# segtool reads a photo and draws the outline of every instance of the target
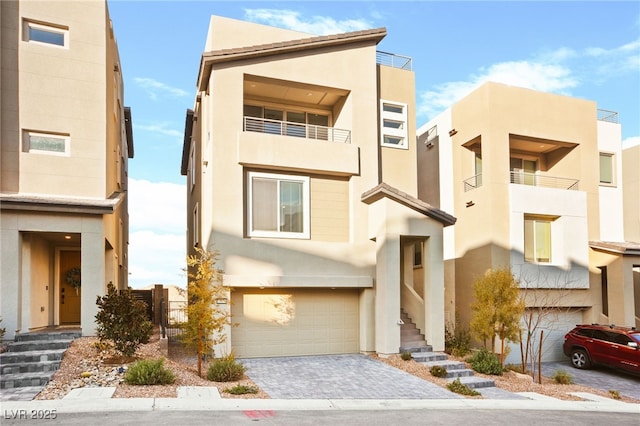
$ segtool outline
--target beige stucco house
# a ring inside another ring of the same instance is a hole
[[[456,221],[452,216],[417,199],[415,88],[410,58],[376,51],[377,44],[387,35],[383,28],[326,36],[319,36],[213,16],[200,66],[194,108],[187,112],[181,172],[188,177],[188,253],[197,246],[221,252],[217,266],[223,270],[223,284],[231,289],[227,306],[236,325],[227,330],[227,344],[217,352],[234,350],[237,357],[276,356],[364,352],[397,353],[401,344],[400,319],[403,308],[437,351],[444,349],[444,272],[442,258],[442,230]]]
[[[520,282],[528,313],[536,317],[542,307],[543,318],[536,332],[543,330],[546,337],[543,350],[543,360],[562,359],[562,336],[577,323],[612,323],[640,326],[638,275],[632,272],[640,263],[640,245],[626,241],[624,236],[621,130],[616,113],[598,109],[595,102],[487,82],[418,130],[418,198],[457,217],[456,226],[444,229],[444,250],[446,278],[446,306],[455,306],[455,313],[462,327],[469,324],[473,281],[489,269],[509,267]],[[512,345],[509,362],[520,362],[520,351],[518,345]],[[456,318],[448,316],[447,321],[455,322]]]
[[[0,240],[1,252],[0,285],[0,314],[9,339],[16,333],[49,326],[80,326],[84,335],[95,332],[96,295],[104,295],[108,282],[120,288],[127,288],[128,262],[127,163],[134,156],[130,110],[123,104],[123,81],[116,41],[105,1],[60,2],[40,1],[1,1],[1,127]]]

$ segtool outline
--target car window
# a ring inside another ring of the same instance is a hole
[[[630,337],[639,343],[640,343],[640,333],[633,333],[629,335]]]
[[[629,343],[627,342],[633,341],[630,338],[623,334],[617,334],[614,339],[614,342],[619,344],[626,345]]]
[[[610,340],[609,335],[605,332],[601,330],[593,330],[593,338],[601,340],[608,341]]]
[[[576,334],[587,337],[593,337],[593,331],[595,330],[589,329],[579,329]]]

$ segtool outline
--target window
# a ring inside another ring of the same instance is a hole
[[[512,158],[510,160],[511,182],[512,183],[528,185],[536,185],[537,160],[528,160],[520,158]]]
[[[533,263],[551,263],[551,226],[553,218],[542,216],[533,216],[525,215],[524,226],[524,247],[525,261]]]
[[[24,41],[33,42],[65,47],[68,45],[68,27],[59,26],[50,24],[38,23],[30,21],[24,21]]]
[[[192,241],[193,247],[199,247],[199,205],[200,204],[196,203],[193,210],[193,214],[192,221],[193,219],[192,228]]]
[[[606,316],[610,315],[609,314],[608,305],[608,282],[607,269],[607,266],[598,267],[601,271],[601,287],[602,309],[602,314]]]
[[[248,232],[251,237],[305,238],[309,238],[309,219],[310,215],[309,192],[309,177],[250,172],[248,176]]]
[[[23,151],[31,153],[38,153],[52,155],[68,156],[70,153],[70,139],[69,135],[58,134],[37,132],[29,131],[25,131],[23,138]]]
[[[422,267],[423,246],[423,242],[419,241],[414,243],[414,257],[413,264],[414,268],[417,268]]]
[[[381,126],[381,142],[382,146],[408,149],[407,116],[407,105],[400,103],[381,100],[380,108]]]
[[[195,141],[193,141],[190,154],[189,165],[189,169],[188,173],[189,179],[189,189],[192,191],[196,183],[196,160]]]
[[[245,125],[245,131],[249,131],[305,138],[328,140],[328,135],[329,115],[313,113],[309,113],[301,111],[289,111],[276,108],[272,108],[250,105],[244,105]]]
[[[599,158],[600,183],[606,185],[614,185],[614,155],[610,153],[600,153]]]

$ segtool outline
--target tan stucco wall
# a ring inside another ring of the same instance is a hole
[[[640,144],[622,150],[623,183],[624,199],[624,236],[626,241],[640,242]]]

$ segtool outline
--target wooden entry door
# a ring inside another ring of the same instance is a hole
[[[80,278],[80,274],[69,273],[75,268],[80,268],[81,264],[81,251],[73,251],[61,250],[59,253],[59,269],[60,273],[59,282],[59,294],[60,314],[59,316],[60,324],[79,324],[81,316],[81,288],[76,288],[69,282],[68,275],[73,275],[72,279],[76,279]]]

